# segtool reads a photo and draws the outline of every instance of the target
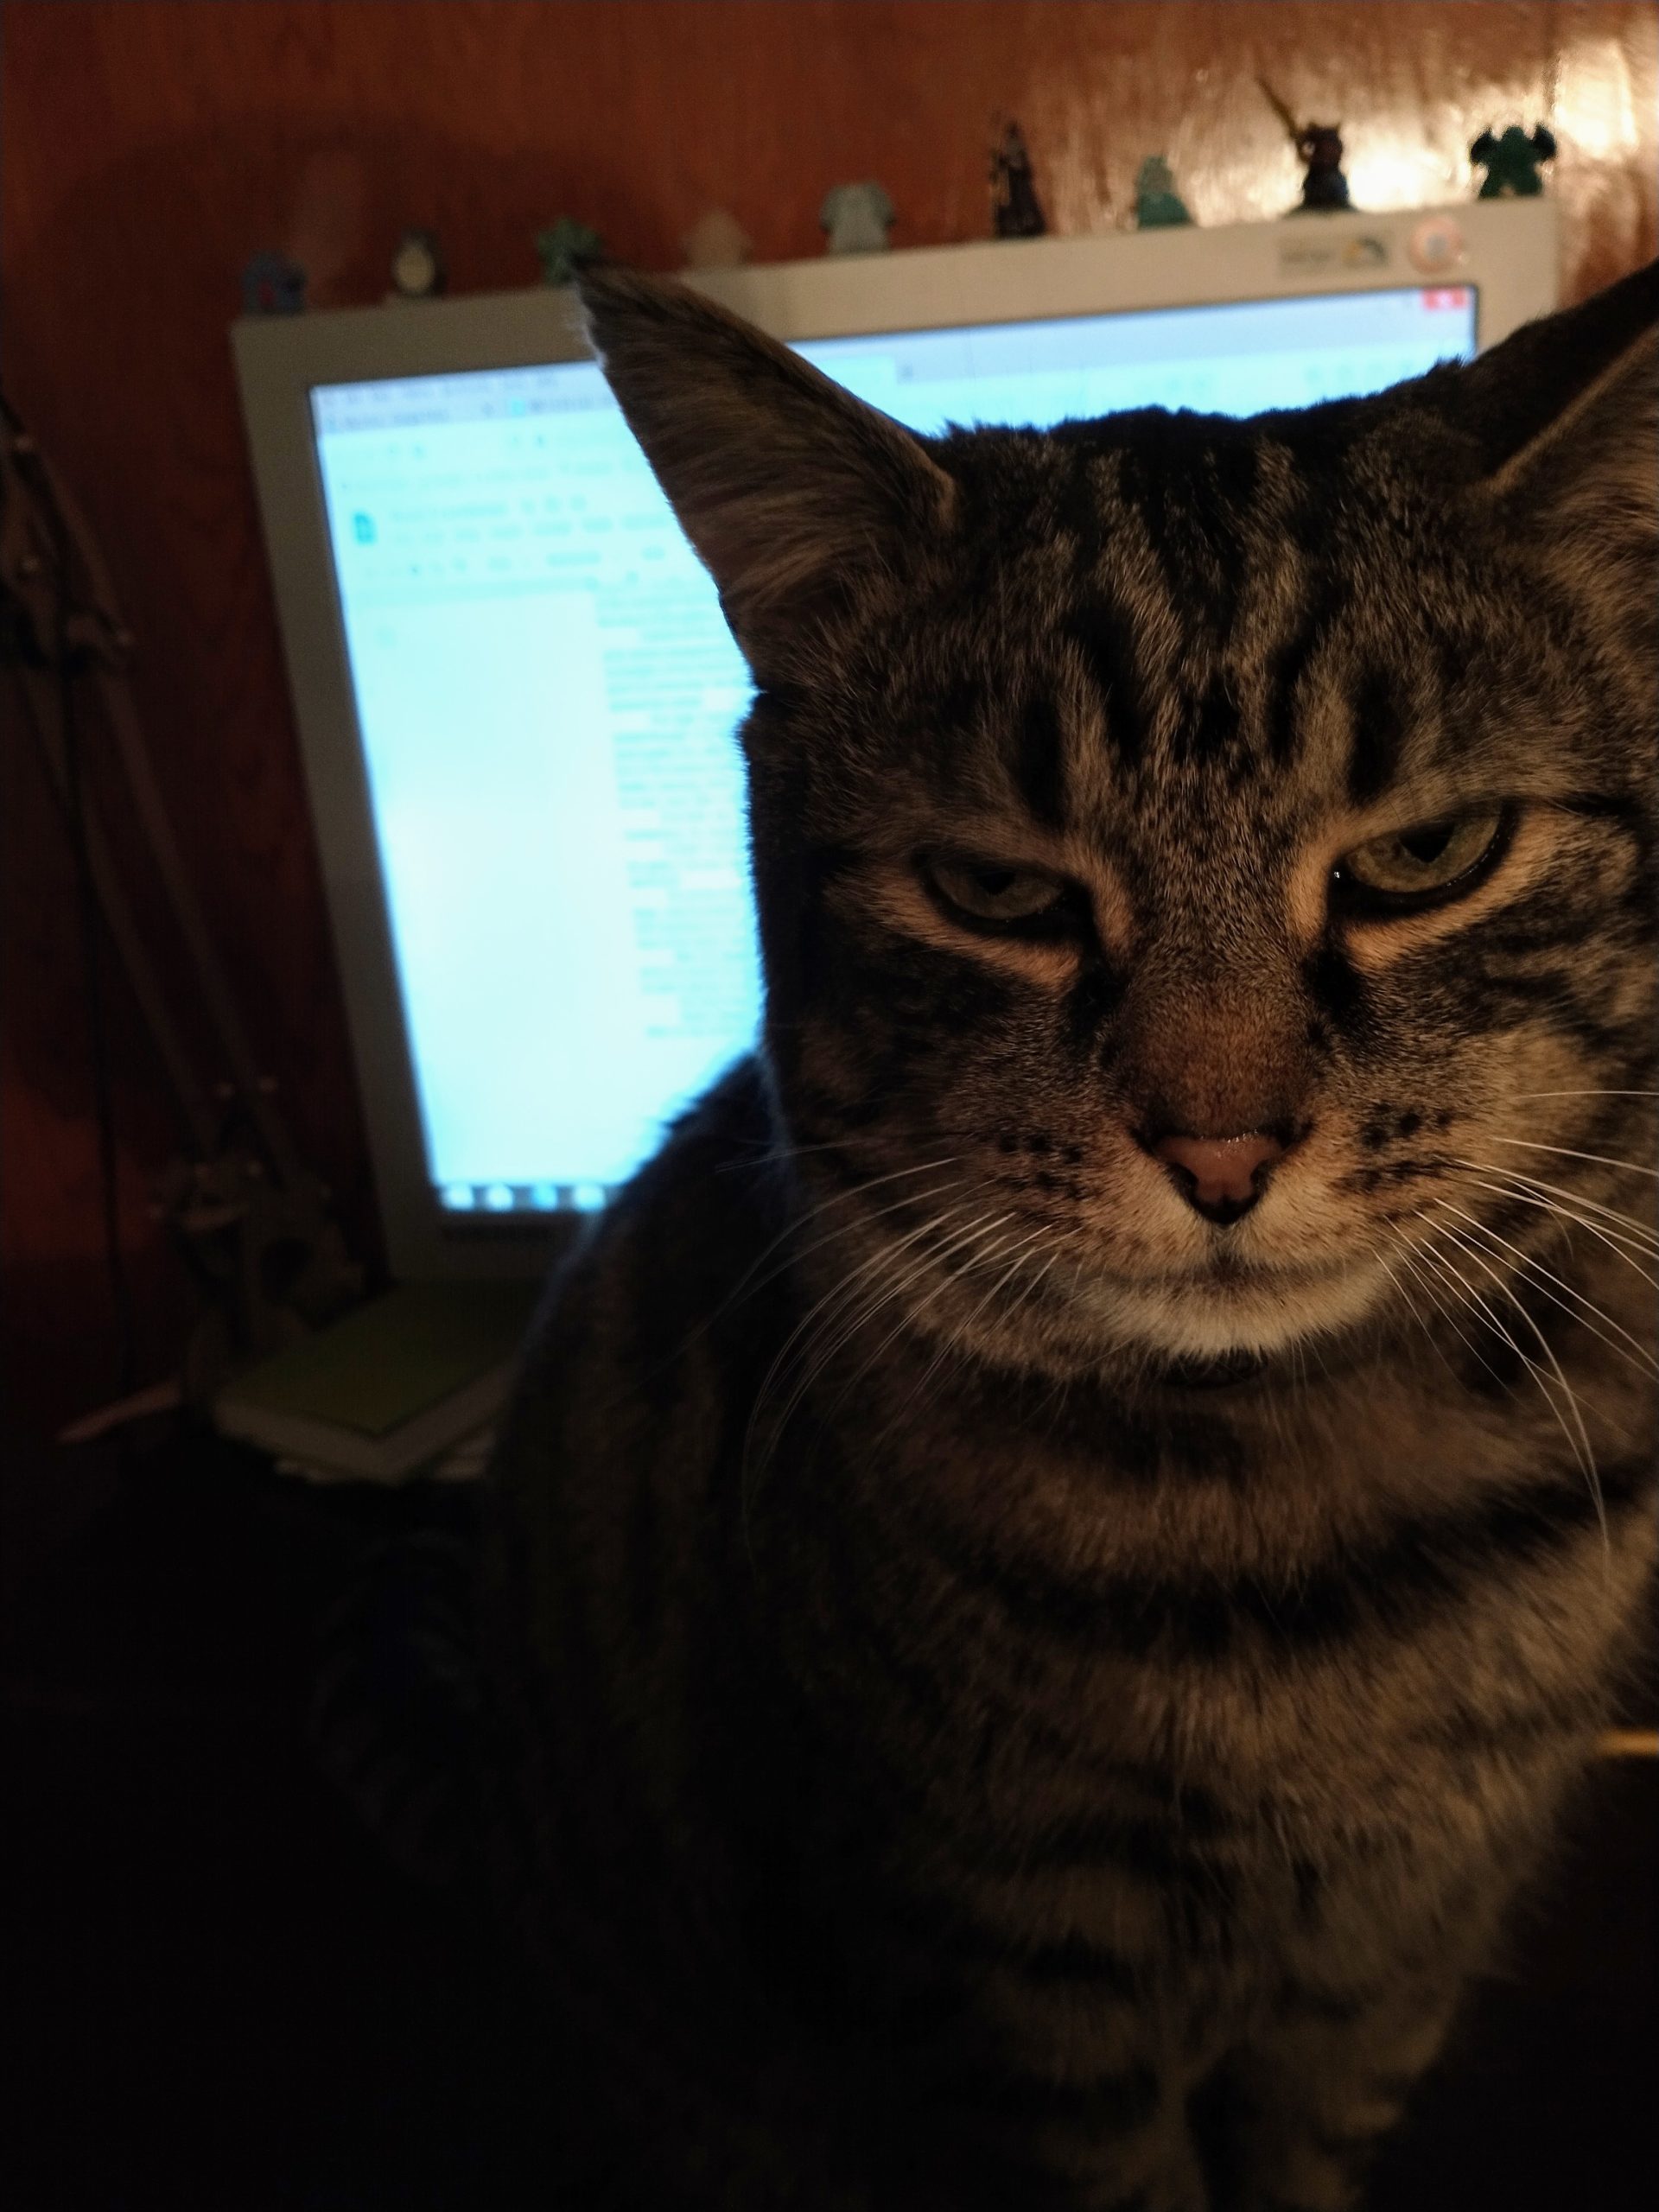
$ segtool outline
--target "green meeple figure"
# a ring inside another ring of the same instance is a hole
[[[1557,143],[1551,131],[1539,124],[1529,135],[1513,124],[1496,137],[1490,130],[1483,132],[1470,147],[1471,162],[1484,168],[1487,173],[1479,188],[1477,198],[1486,200],[1509,196],[1536,196],[1543,191],[1541,164],[1554,158]]]
[[[1165,156],[1151,155],[1142,162],[1135,180],[1135,216],[1138,228],[1160,227],[1192,225],[1193,219],[1174,187],[1174,180]]]
[[[551,226],[536,234],[535,248],[542,266],[543,283],[556,287],[571,283],[581,269],[602,256],[604,249],[599,232],[569,215],[562,215]]]

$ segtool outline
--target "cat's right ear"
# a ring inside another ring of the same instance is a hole
[[[1578,306],[1527,326],[1458,375],[1462,426],[1478,435],[1484,466],[1475,498],[1516,542],[1529,542],[1567,582],[1602,600],[1624,588],[1639,613],[1650,617],[1659,559],[1659,264],[1655,262]]]
[[[757,330],[682,286],[613,267],[588,269],[578,281],[594,349],[607,381],[690,540],[716,582],[728,621],[759,680],[784,679],[795,671],[825,626],[856,607],[898,602],[907,576],[950,531],[956,488],[918,439]]]

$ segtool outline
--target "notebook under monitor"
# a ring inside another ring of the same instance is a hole
[[[404,1277],[542,1264],[550,1235],[603,1204],[659,1143],[664,1126],[754,1040],[761,1001],[736,729],[750,692],[747,672],[698,564],[556,296],[463,302],[238,327],[238,357],[394,1267]],[[954,251],[871,258],[864,328],[858,328],[858,272],[807,264],[710,282],[858,396],[920,432],[962,423],[1038,425],[1148,404],[1240,416],[1376,390],[1477,350],[1515,324],[1554,303],[1554,225],[1516,208],[1456,212],[1464,253],[1431,283],[1409,266],[1408,219],[1334,219],[1205,235],[1209,250],[1262,232],[1280,252],[1278,296],[1159,300],[1145,237]],[[1307,256],[1350,235],[1379,243],[1385,257],[1287,273],[1286,249]],[[1142,303],[1122,304],[1123,259],[1138,249]],[[1513,219],[1481,251],[1472,216]]]

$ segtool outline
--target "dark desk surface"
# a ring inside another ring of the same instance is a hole
[[[311,1764],[302,1738],[311,1622],[373,1541],[437,1515],[464,1525],[469,1501],[453,1491],[311,1491],[271,1476],[256,1459],[210,1445],[165,1450],[118,1470],[110,1460],[16,1459],[0,1482],[34,1488],[32,1557],[13,1560],[0,1695],[0,2200],[16,2212],[461,2212],[518,2204],[506,2066],[513,2006],[477,1933],[456,1911],[389,1870]],[[1373,2196],[1376,2212],[1633,2212],[1653,2197],[1654,1902],[1659,1764],[1624,1759],[1598,1770],[1550,1882],[1522,1914],[1505,1974],[1483,1988],[1451,2058],[1427,2089]]]

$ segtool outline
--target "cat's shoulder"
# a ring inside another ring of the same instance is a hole
[[[737,1062],[671,1126],[659,1149],[615,1197],[567,1268],[550,1285],[550,1304],[601,1277],[628,1276],[635,1295],[645,1304],[711,1291],[783,1226],[785,1202],[779,1166],[783,1154],[767,1079],[760,1060],[750,1055]]]
[[[701,1359],[731,1335],[751,1339],[768,1304],[760,1285],[766,1254],[777,1245],[788,1223],[779,1146],[765,1071],[749,1057],[735,1065],[671,1127],[661,1147],[589,1226],[581,1243],[551,1274],[522,1353],[520,1398],[562,1395],[607,1372],[646,1395],[655,1383],[671,1389],[693,1354]]]

